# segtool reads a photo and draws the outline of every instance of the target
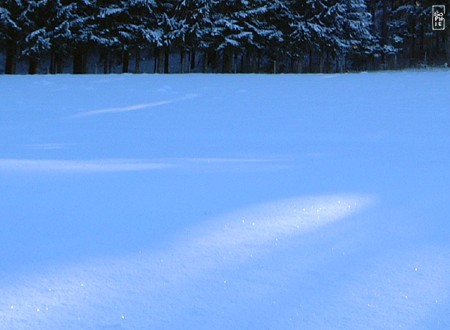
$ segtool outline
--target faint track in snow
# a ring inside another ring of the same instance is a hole
[[[200,95],[194,94],[188,94],[184,96],[179,98],[167,100],[156,101],[147,103],[143,103],[126,106],[120,107],[114,107],[94,110],[82,112],[71,116],[71,118],[82,118],[101,115],[123,113],[136,111],[148,109],[158,107],[191,99],[197,98]]]
[[[0,172],[15,173],[60,173],[64,174],[77,173],[121,172],[126,172],[147,171],[178,168],[177,169],[195,170],[208,168],[220,171],[236,168],[241,168],[246,165],[251,166],[253,170],[257,166],[264,166],[268,165],[277,166],[284,166],[289,160],[285,158],[216,158],[213,157],[209,158],[183,158],[151,159],[108,159],[86,160],[48,159],[16,159],[12,158],[4,159],[0,159]]]

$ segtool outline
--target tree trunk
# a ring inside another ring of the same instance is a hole
[[[233,58],[232,50],[230,48],[226,48],[224,51],[223,58],[223,73],[230,73],[232,72]]]
[[[52,51],[50,56],[49,73],[51,74],[55,74],[56,72],[56,55],[54,51]]]
[[[188,63],[187,68],[189,74],[191,71],[191,65],[190,67],[191,59],[192,52],[190,49],[188,52],[188,57],[187,61]]]
[[[325,72],[324,71],[325,58],[321,52],[319,54],[319,72],[321,73]]]
[[[57,53],[56,56],[56,72],[59,73],[63,73],[64,69],[64,57],[59,53]]]
[[[103,72],[104,74],[108,74],[109,72],[109,57],[110,55],[108,50],[105,50],[103,56]]]
[[[411,41],[410,60],[410,65],[413,66],[416,64],[416,33],[415,35],[416,29],[416,21],[417,20],[413,19],[411,25]]]
[[[159,73],[158,70],[159,51],[159,47],[157,47],[155,48],[154,57],[154,73]]]
[[[74,51],[73,60],[73,73],[76,74],[81,74],[85,73],[85,65],[86,67],[84,50],[82,46],[77,46]]]
[[[127,48],[123,50],[122,61],[122,73],[128,73],[129,71],[129,62],[130,54]]]
[[[298,62],[297,73],[302,73],[303,71],[303,64],[305,61],[306,55],[303,55],[302,57],[301,55]]]
[[[208,64],[209,58],[208,51],[205,50],[204,52],[203,61],[203,66],[202,71],[203,73],[207,73],[208,71]],[[195,51],[193,55],[194,57],[195,55]]]
[[[63,58],[58,50],[54,49],[51,53],[50,64],[50,74],[62,73],[63,71],[64,66],[63,65]]]
[[[113,71],[113,67],[115,63],[114,62],[114,52],[112,52],[108,51],[108,72],[110,75]]]
[[[185,49],[183,45],[180,50],[180,73],[184,73],[184,63],[185,53]]]
[[[169,62],[170,48],[169,46],[165,46],[164,49],[164,73],[167,74],[169,73]]]
[[[252,69],[251,67],[252,73],[256,73],[257,71],[257,65],[258,63],[257,54],[256,52],[252,52],[251,59],[251,63]]]
[[[313,52],[311,48],[309,51],[309,73],[311,73],[313,69]]]
[[[419,51],[421,56],[424,56],[424,64],[427,65],[426,53],[424,45],[425,43],[425,33],[424,24],[420,24],[420,30],[419,47]]]
[[[191,56],[190,61],[190,70],[189,70],[190,72],[195,70],[196,62],[196,52],[195,48],[193,49],[192,50],[190,56]]]
[[[16,72],[17,51],[17,47],[15,42],[11,41],[7,43],[6,48],[5,70],[5,74],[15,74]]]
[[[289,67],[290,73],[294,73],[295,69],[293,68],[295,68],[295,64],[296,60],[295,61],[294,57],[290,57],[290,69]]]
[[[157,60],[158,65],[157,69],[157,73],[161,73],[160,74],[164,72],[164,52],[162,48],[158,47],[157,54],[158,52],[158,62]]]
[[[261,68],[261,59],[262,57],[261,52],[262,51],[258,50],[257,55],[257,72],[260,72]]]
[[[39,61],[36,57],[32,56],[30,56],[29,59],[29,63],[28,74],[34,74],[38,73]]]
[[[134,72],[136,73],[140,73],[140,64],[141,58],[140,51],[139,47],[136,47],[135,54],[135,65]]]
[[[161,47],[156,47],[155,52],[155,61],[154,72],[157,73],[163,73],[165,64],[164,61],[164,57],[165,53]]]
[[[446,26],[445,35],[444,44],[445,42],[444,48],[445,46],[446,61],[447,65],[450,65],[450,26]],[[448,24],[446,25],[450,25],[450,22],[445,22]]]

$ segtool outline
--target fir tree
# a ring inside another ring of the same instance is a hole
[[[213,39],[213,44],[223,59],[223,72],[229,72],[236,71],[237,64],[235,56],[250,48],[258,47],[258,42],[256,37],[256,30],[262,31],[262,24],[259,18],[267,11],[267,7],[261,1],[233,0],[216,1],[213,8],[212,23],[213,27],[211,35]]]
[[[27,7],[23,13],[26,35],[24,45],[21,54],[29,60],[29,67],[28,72],[31,74],[37,73],[39,69],[39,64],[42,58],[49,54],[55,41],[52,39],[57,28],[58,23],[57,18],[58,2],[53,0],[33,0],[27,2]]]
[[[16,71],[16,65],[21,46],[22,46],[26,33],[23,14],[26,7],[26,1],[18,0],[4,0],[0,7],[0,40],[5,50],[6,59],[5,60],[5,74],[14,74]]]
[[[181,51],[180,56],[182,71],[184,66],[184,52],[188,51],[190,56],[189,71],[195,69],[196,63],[196,55],[198,50],[204,53],[203,62],[203,70],[205,73],[208,63],[208,56],[212,49],[212,40],[211,36],[212,28],[211,14],[212,0],[183,0],[179,2],[175,11],[175,18],[179,29],[178,40],[179,46]]]
[[[66,45],[66,49],[73,54],[73,73],[85,73],[87,70],[87,58],[88,52],[93,43],[93,37],[97,25],[96,20],[98,9],[97,4],[95,0],[61,0],[61,5],[58,16],[66,18],[65,20],[60,28],[59,38]]]

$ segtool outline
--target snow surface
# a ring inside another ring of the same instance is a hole
[[[221,75],[0,76],[0,329],[450,329],[450,152],[449,71],[370,73],[338,75]]]

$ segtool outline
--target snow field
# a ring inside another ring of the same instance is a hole
[[[213,329],[362,329],[400,328],[417,329],[449,328],[450,228],[448,224],[450,115],[444,101],[445,87],[450,85],[449,71],[334,75],[226,76],[204,75],[168,76],[149,75],[91,76],[17,76],[0,78],[0,228],[0,328],[13,329]]]

